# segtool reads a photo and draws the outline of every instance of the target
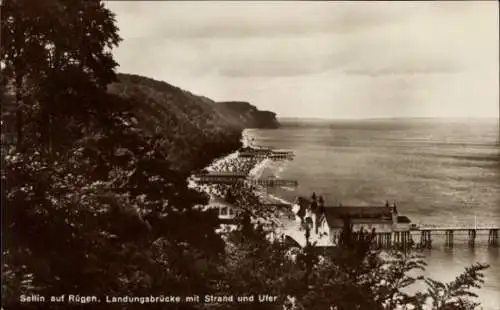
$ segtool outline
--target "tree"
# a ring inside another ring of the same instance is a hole
[[[255,302],[237,304],[236,309],[281,309],[286,297],[289,293],[297,290],[301,272],[294,261],[288,257],[287,253],[289,249],[281,240],[269,240],[267,229],[260,224],[253,225],[250,221],[250,216],[244,216],[238,229],[229,233],[224,263],[220,267],[224,277],[219,286],[218,293],[239,296],[254,296]],[[259,294],[267,294],[279,297],[276,302],[260,303],[256,300]],[[235,309],[235,304],[228,304],[217,307],[224,309]]]
[[[186,175],[173,169],[158,139],[148,136],[134,125],[130,102],[106,93],[105,87],[114,77],[115,64],[108,50],[119,42],[112,14],[98,1],[75,2],[56,0],[41,4],[35,1],[13,1],[6,1],[2,12],[6,21],[2,26],[2,37],[7,38],[2,58],[5,76],[10,80],[16,94],[18,134],[18,144],[11,148],[6,159],[6,196],[2,208],[7,215],[2,227],[6,235],[4,272],[2,302],[6,307],[25,308],[67,308],[66,304],[18,305],[19,292],[57,295],[72,292],[91,295],[143,295],[151,293],[189,293],[207,290],[211,283],[213,265],[218,261],[224,245],[215,231],[218,222],[214,214],[193,209],[194,205],[206,203],[206,196],[187,188]],[[194,229],[193,220],[202,224]],[[56,125],[61,129],[50,131]],[[27,42],[21,45],[21,37]]]
[[[188,293],[207,290],[210,282],[211,264],[218,262],[218,256],[223,249],[223,242],[214,232],[217,223],[215,215],[191,209],[195,203],[203,204],[206,198],[188,189],[182,176],[169,169],[159,150],[149,149],[147,143],[133,151],[119,146],[109,147],[101,136],[77,144],[68,160],[49,161],[38,153],[30,155],[15,153],[7,157],[7,187],[8,239],[6,261],[11,270],[16,270],[17,266],[27,266],[29,272],[20,270],[19,278],[29,273],[36,292],[52,295],[62,294],[70,290],[76,290],[82,294],[143,294],[155,291],[161,293],[169,286],[171,292]],[[114,164],[103,177],[99,164]],[[196,220],[203,225],[189,231]],[[131,138],[122,140],[134,144]],[[110,148],[115,150],[109,158]]]
[[[41,134],[39,138],[48,151],[52,146],[53,136],[58,132],[53,128],[61,128],[70,124],[72,119],[80,121],[84,120],[97,109],[105,108],[105,105],[97,104],[95,100],[99,89],[104,90],[107,84],[115,79],[114,69],[117,65],[112,56],[111,49],[121,40],[117,33],[113,13],[106,9],[102,1],[96,0],[75,3],[68,0],[51,0],[42,2],[31,0],[8,0],[3,2],[2,15],[2,73],[14,90],[16,99],[17,129],[17,140],[19,146],[23,145],[29,131],[24,127],[38,123],[37,128]]]
[[[400,308],[407,309],[411,306],[415,309],[423,309],[428,304],[434,310],[454,309],[471,310],[475,309],[479,304],[469,299],[476,296],[469,288],[479,288],[483,282],[483,276],[482,271],[489,266],[481,264],[476,264],[468,268],[451,283],[443,283],[427,278],[411,276],[414,270],[424,270],[426,265],[417,249],[413,247],[407,248],[396,247],[386,250],[372,250],[371,246],[374,236],[374,232],[353,232],[349,221],[345,221],[341,244],[335,251],[325,254],[321,254],[310,275],[309,287],[299,295],[296,304],[296,309],[376,309],[391,310]],[[428,287],[427,292],[418,292],[413,295],[405,294],[405,288],[419,281],[424,281]],[[309,255],[306,248],[303,255]]]

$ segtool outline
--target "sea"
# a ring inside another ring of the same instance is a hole
[[[282,119],[280,129],[248,129],[243,133],[257,145],[277,149],[291,150],[296,154],[293,161],[273,163],[266,168],[262,177],[273,177],[298,181],[298,187],[269,190],[269,194],[291,202],[296,196],[310,196],[313,192],[324,197],[327,205],[384,205],[386,201],[397,204],[399,213],[409,217],[412,223],[430,225],[500,225],[500,127],[497,119],[384,119],[362,120],[326,120]],[[474,248],[467,245],[467,234],[455,235],[453,247],[446,247],[443,237],[433,237],[433,248],[422,253],[428,266],[422,275],[441,281],[451,281],[468,266],[476,262],[489,264],[490,268],[485,271],[484,285],[477,293],[483,310],[500,310],[500,248],[488,246],[487,235],[478,235]],[[426,289],[423,285],[417,285],[415,289]]]

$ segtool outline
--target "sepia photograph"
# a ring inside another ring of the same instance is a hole
[[[1,310],[131,309],[196,310],[500,310],[500,36],[499,1],[238,1],[0,0],[1,199],[2,273]]]

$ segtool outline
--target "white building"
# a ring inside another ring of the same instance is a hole
[[[237,228],[236,218],[239,212],[238,207],[230,203],[219,197],[210,197],[209,203],[203,209],[216,209],[218,213],[218,217],[220,221],[220,228],[215,232],[220,233],[227,231],[231,231]],[[255,225],[261,225],[265,231],[268,231],[267,237],[271,240],[278,238],[282,234],[282,230],[279,223],[277,219],[271,218],[266,219],[258,218],[251,218],[251,223]]]
[[[343,207],[325,207],[323,213],[319,215],[317,222],[317,226],[312,229],[318,234],[326,236],[329,241],[334,244],[338,243],[340,235],[344,227],[346,220],[350,223],[354,232],[361,231],[359,230],[370,231],[375,230],[376,233],[389,233],[393,231],[397,216],[393,214],[393,209],[385,207],[362,207],[347,206]]]
[[[237,208],[233,205],[227,202],[223,199],[219,197],[211,196],[208,203],[203,209],[216,209],[219,218],[221,223],[220,225],[220,229],[217,230],[218,233],[223,231],[236,229],[237,227],[234,221],[237,215]]]
[[[352,226],[352,230],[356,232],[363,230],[367,232],[375,231],[376,234],[409,231],[411,223],[410,219],[405,216],[398,216],[397,209],[395,206],[390,207],[387,203],[385,206],[333,206],[325,207],[323,199],[320,197],[317,201],[314,193],[312,200],[301,197],[297,198],[292,208],[297,221],[310,227],[310,238],[311,242],[316,242],[317,246],[333,246],[337,245],[342,231],[346,223]],[[300,244],[305,244],[305,237],[303,232],[298,231],[290,235]]]

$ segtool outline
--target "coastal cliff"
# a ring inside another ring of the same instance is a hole
[[[205,167],[213,158],[229,153],[241,146],[241,134],[244,128],[275,128],[279,125],[273,112],[261,111],[247,102],[216,102],[206,97],[195,95],[187,91],[164,82],[136,75],[124,74],[118,74],[118,82],[109,85],[108,92],[132,102],[133,113],[140,128],[162,140],[170,161],[176,165],[176,169],[187,172]]]
[[[225,102],[219,102],[217,103],[222,110],[229,114],[232,114],[234,119],[235,119],[246,128],[278,128],[279,124],[276,117],[276,113],[269,111],[260,111],[254,106],[247,102],[239,101],[229,101]]]

